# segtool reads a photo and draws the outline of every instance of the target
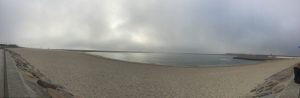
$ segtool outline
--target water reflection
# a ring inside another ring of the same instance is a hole
[[[211,66],[228,66],[240,64],[252,64],[257,63],[257,61],[241,60],[231,58],[234,56],[226,55],[216,55],[198,54],[194,54],[166,53],[128,53],[110,52],[89,52],[89,54],[97,55],[109,58],[114,59],[125,61],[135,62],[144,63],[156,64],[165,65],[179,66],[186,67],[192,67]]]

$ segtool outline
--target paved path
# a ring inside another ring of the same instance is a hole
[[[2,49],[0,49],[0,97],[4,97],[4,54],[2,53],[4,53]]]
[[[0,49],[0,98],[6,97],[9,98],[30,98],[35,97],[32,90],[27,87],[20,73],[18,72],[15,61],[7,51],[5,54],[3,49]]]

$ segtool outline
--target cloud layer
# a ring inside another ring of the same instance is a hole
[[[47,48],[65,48],[88,49],[117,50],[132,50],[155,51],[187,52],[210,53],[243,52],[248,53],[282,54],[295,55],[300,54],[300,49],[296,48],[300,45],[300,10],[300,1],[296,0],[141,0],[45,0],[0,0],[0,32],[0,41],[6,43],[16,43],[25,46]]]

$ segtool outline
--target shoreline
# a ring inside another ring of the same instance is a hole
[[[271,62],[276,62],[281,61],[290,60],[292,59],[283,59],[269,60],[259,61],[255,63],[247,64],[230,64],[218,66],[214,65],[197,66],[186,67],[179,65],[170,65],[164,64],[148,63],[137,62],[122,60],[116,59],[105,57],[100,55],[96,55],[83,52],[79,52],[79,53],[83,53],[82,54],[91,56],[99,58],[104,59],[120,62],[130,63],[141,64],[150,66],[154,66],[169,67],[187,68],[211,68],[226,67],[230,67],[245,66],[249,66],[259,64]],[[215,55],[219,55],[221,54],[217,54]]]
[[[106,59],[120,62],[133,63],[139,64],[143,64],[153,66],[161,66],[172,67],[187,68],[209,68],[214,67],[212,68],[217,67],[227,67],[242,66],[253,65],[262,63],[275,61],[286,60],[284,59],[273,60],[257,61],[256,63],[246,64],[229,64],[219,65],[221,66],[217,65],[207,65],[203,66],[193,65],[177,65],[165,64],[149,63],[145,63],[139,62],[129,61],[117,59],[112,59],[114,58],[105,57],[100,55],[92,54],[83,52],[79,52],[85,54],[85,55],[89,55],[103,59]],[[220,54],[210,54],[213,55],[222,55]],[[183,67],[185,66],[192,66],[190,67]]]
[[[238,65],[226,67],[209,67],[193,68],[173,67],[149,64],[134,63],[116,60],[107,59],[102,57],[79,52],[54,50],[33,49],[23,48],[11,49],[11,50],[18,53],[36,68],[40,70],[45,76],[53,81],[53,83],[62,85],[77,95],[89,98],[92,97],[123,97],[127,98],[136,97],[144,97],[148,98],[155,97],[205,97],[209,98],[213,97],[232,98],[237,98],[244,97],[255,87],[259,84],[263,83],[265,79],[282,70],[291,66],[299,61],[298,59],[292,60],[269,61],[260,63],[243,66]]]

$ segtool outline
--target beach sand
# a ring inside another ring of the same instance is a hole
[[[269,61],[262,63],[250,65],[245,65],[229,67],[194,68],[184,68],[160,66],[145,64],[133,63],[107,59],[78,52],[72,51],[50,50],[19,48],[10,50],[12,50],[18,53],[29,62],[55,83],[59,84],[65,87],[75,94],[87,98],[236,98],[243,97],[259,84],[263,83],[265,79],[273,74],[291,66],[300,61],[296,59],[290,60]]]

